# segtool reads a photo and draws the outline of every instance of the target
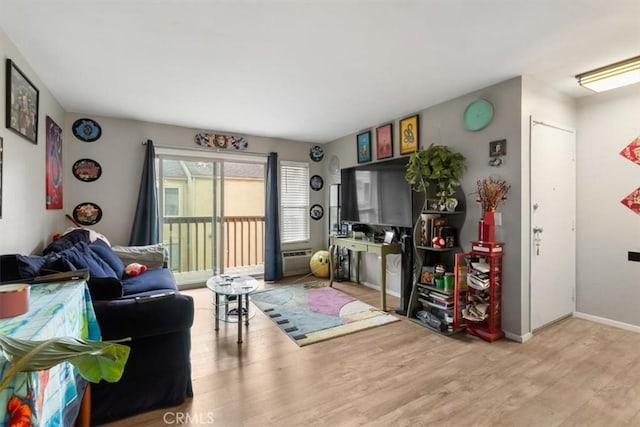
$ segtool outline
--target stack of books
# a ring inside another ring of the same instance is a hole
[[[468,286],[474,289],[479,290],[485,290],[489,288],[490,282],[490,266],[486,261],[482,259],[478,261],[468,261],[469,267],[467,273],[467,282]]]
[[[418,299],[422,306],[423,310],[428,312],[437,317],[442,323],[439,329],[443,331],[453,331],[453,318],[452,311],[455,305],[455,296],[444,291],[437,291],[429,287],[418,283]]]

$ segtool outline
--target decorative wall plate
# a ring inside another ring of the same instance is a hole
[[[310,186],[312,190],[317,191],[321,190],[323,187],[323,179],[321,176],[317,175],[313,175],[310,179]]]
[[[463,114],[463,122],[466,129],[472,131],[478,131],[486,127],[492,120],[494,113],[494,107],[490,102],[484,99],[479,99],[470,103],[465,110]]]
[[[322,206],[318,204],[314,204],[310,209],[309,214],[310,212],[310,217],[315,220],[318,220],[322,218],[324,213]]]
[[[75,137],[85,142],[93,142],[99,139],[101,136],[102,131],[100,125],[95,121],[91,119],[85,118],[76,120],[73,124],[72,131]]]
[[[312,161],[318,162],[322,160],[324,156],[324,154],[323,150],[320,146],[316,145],[312,147],[311,147],[309,155]]]
[[[85,158],[86,159],[81,159],[75,162],[72,167],[72,172],[75,178],[82,181],[86,182],[90,182],[95,181],[100,178],[102,173],[102,169],[100,165],[97,161],[91,159]]]
[[[83,202],[76,206],[73,211],[73,217],[76,222],[82,225],[93,225],[97,223],[101,220],[102,216],[102,212],[101,208],[97,205],[93,203],[89,202]]]

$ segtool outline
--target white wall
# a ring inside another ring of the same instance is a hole
[[[481,216],[481,209],[475,201],[476,181],[494,175],[505,179],[512,187],[507,201],[499,208],[503,213],[503,227],[497,230],[496,237],[506,243],[504,262],[503,313],[503,328],[515,335],[521,335],[522,328],[521,315],[521,300],[522,296],[520,258],[521,235],[520,230],[521,204],[521,126],[521,78],[514,78],[425,109],[419,112],[420,146],[427,146],[432,143],[439,145],[446,145],[467,157],[467,168],[462,183],[467,208],[465,224],[460,233],[460,239],[464,250],[470,250],[470,241],[477,239],[477,224]],[[490,125],[481,131],[471,132],[464,129],[462,119],[463,111],[469,103],[478,98],[485,98],[494,104],[495,116]],[[328,156],[337,155],[340,159],[342,168],[356,165],[356,133],[326,144],[325,149]],[[507,139],[507,152],[504,165],[498,168],[489,166],[489,141]],[[361,280],[379,285],[379,265],[375,256],[363,256]],[[394,124],[394,155],[399,158],[398,118],[390,118]],[[371,124],[372,135],[379,124]],[[376,146],[373,137],[372,149]]]
[[[0,82],[2,86],[0,108],[0,137],[4,139],[2,190],[2,217],[0,221],[0,253],[40,253],[43,247],[50,242],[52,235],[63,230],[65,225],[64,214],[65,210],[47,210],[45,203],[45,151],[46,143],[45,126],[46,116],[50,116],[63,130],[63,141],[69,140],[71,134],[65,131],[65,113],[61,106],[0,28]],[[37,145],[6,128],[5,117],[5,89],[6,73],[5,58],[10,58],[39,90],[39,109]],[[66,186],[68,180],[65,176],[63,182],[65,195],[68,190]]]
[[[578,138],[577,161],[578,195],[577,234],[578,239],[577,268],[577,311],[583,313],[640,327],[640,297],[638,286],[640,282],[640,263],[627,261],[627,251],[640,249],[640,216],[621,204],[622,199],[640,186],[640,166],[622,157],[619,152],[640,134],[640,85],[636,85],[582,98],[578,103]]]
[[[151,139],[156,146],[183,147],[197,149],[202,148],[194,143],[194,136],[202,130],[130,120],[118,119],[81,114],[67,113],[65,133],[69,135],[65,140],[65,187],[65,206],[68,213],[78,204],[84,202],[94,202],[103,209],[103,219],[93,227],[107,236],[113,244],[128,244],[137,200],[145,149],[141,142]],[[317,174],[324,175],[324,169],[327,158],[320,162],[312,162],[309,157],[310,144],[271,138],[245,135],[249,143],[248,151],[259,153],[279,152],[279,160],[305,161],[309,163],[310,175]],[[90,158],[100,163],[103,170],[101,178],[96,181],[88,183],[75,179],[71,173],[70,166],[80,158]],[[96,120],[102,128],[102,137],[93,143],[84,142],[72,136],[71,128],[75,120],[86,117]],[[309,247],[318,250],[326,247],[326,222],[310,220],[311,234],[311,242],[291,245],[292,248]],[[329,188],[326,184],[321,191],[310,191],[311,203],[323,203],[324,192],[328,196]],[[261,200],[255,203],[265,203]]]

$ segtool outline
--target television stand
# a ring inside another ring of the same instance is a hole
[[[359,283],[360,255],[363,252],[377,254],[380,261],[381,282],[380,287],[381,298],[380,309],[386,312],[386,255],[391,254],[401,254],[401,245],[397,243],[386,244],[363,240],[335,236],[331,236],[330,241],[329,254],[330,252],[329,261],[330,281],[329,286],[332,287],[334,281],[335,254],[337,247],[344,247],[351,251],[356,253],[355,260],[355,266],[356,282]]]

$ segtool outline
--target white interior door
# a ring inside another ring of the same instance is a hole
[[[576,190],[575,165],[575,134],[573,130],[531,118],[531,257],[530,261],[531,269],[531,323],[533,330],[573,313],[575,309],[576,256],[575,237]]]

